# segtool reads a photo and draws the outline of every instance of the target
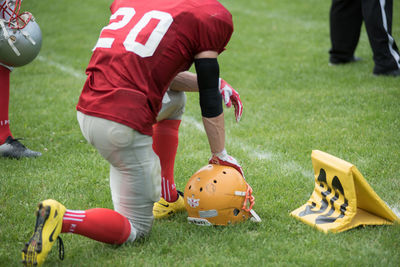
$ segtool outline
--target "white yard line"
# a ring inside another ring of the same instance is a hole
[[[293,161],[288,160],[282,155],[278,153],[274,153],[266,150],[259,150],[255,149],[244,143],[240,142],[240,140],[235,140],[235,142],[239,144],[238,146],[246,153],[250,154],[251,156],[260,160],[267,161],[271,161],[278,162],[284,170],[288,173],[301,173],[304,177],[309,178],[312,180],[314,179],[314,175],[312,170],[307,170],[297,163]],[[205,132],[204,128],[202,123],[197,121],[196,119],[188,115],[184,115],[184,119],[182,120],[184,127],[186,123],[194,127],[200,131]]]
[[[47,58],[43,56],[40,55],[36,58],[40,61],[45,63],[58,69],[64,73],[70,74],[70,75],[80,79],[86,79],[86,74],[85,76],[84,72],[78,71],[72,68],[54,61],[50,60]]]

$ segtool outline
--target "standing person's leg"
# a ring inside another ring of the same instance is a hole
[[[14,139],[11,133],[10,127],[9,112],[10,83],[10,73],[12,68],[8,67],[4,65],[0,64],[0,157],[18,158],[27,157],[36,157],[41,156],[40,152],[33,151],[25,147],[18,139]]]
[[[373,72],[375,74],[392,75],[400,75],[400,57],[398,48],[391,34],[392,28],[393,0],[362,0],[362,12],[365,23],[365,25],[369,40],[373,53],[373,57],[375,64]]]
[[[10,136],[12,137],[9,125],[9,102],[10,80],[10,70],[4,66],[0,65],[0,145],[4,144],[7,138]]]
[[[361,0],[332,0],[332,3],[330,11],[330,35],[331,43],[330,56],[329,60],[331,64],[342,64],[360,60],[354,56],[354,53],[358,43],[360,35],[362,23]]]

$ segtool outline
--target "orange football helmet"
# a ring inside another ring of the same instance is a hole
[[[209,164],[196,172],[189,180],[185,188],[184,195],[185,206],[188,213],[188,221],[200,225],[228,225],[244,221],[254,216],[257,222],[261,220],[252,209],[254,202],[254,196],[252,196],[252,189],[247,183],[241,174],[235,168],[221,165]]]

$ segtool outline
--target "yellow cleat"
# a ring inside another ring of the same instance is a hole
[[[38,266],[42,265],[56,240],[57,238],[59,241],[60,248],[59,255],[60,259],[63,259],[64,254],[62,241],[59,235],[61,231],[63,218],[66,208],[60,203],[51,199],[49,199],[39,203],[36,213],[36,223],[34,233],[28,242],[27,242],[22,250],[22,263],[26,266]]]
[[[163,198],[162,197],[159,201],[154,203],[153,210],[153,215],[155,219],[159,219],[167,217],[172,215],[175,213],[185,210],[184,200],[183,195],[182,193],[178,191],[178,199],[174,202],[168,202]]]

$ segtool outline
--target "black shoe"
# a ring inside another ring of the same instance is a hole
[[[378,73],[374,73],[375,76],[387,76],[396,77],[400,76],[400,69],[398,69],[394,70],[385,72]]]
[[[342,65],[345,64],[357,62],[362,60],[361,58],[353,56],[352,58],[348,59],[345,60],[341,59],[330,58],[329,63],[330,66]]]
[[[16,139],[15,139],[10,136],[8,136],[4,144],[0,145],[0,157],[5,157],[14,158],[18,159],[24,157],[38,157],[42,155],[40,152],[33,151],[27,148]]]

